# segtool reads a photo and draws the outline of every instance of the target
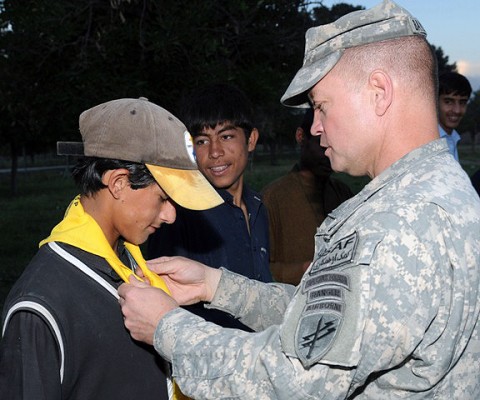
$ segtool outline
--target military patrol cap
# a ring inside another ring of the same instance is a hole
[[[295,76],[281,99],[282,103],[287,106],[303,108],[308,107],[308,93],[314,85],[320,81],[337,63],[346,49],[376,42],[408,36],[420,35],[426,37],[426,32],[418,20],[406,10],[390,0],[386,0],[371,9],[352,12],[329,24],[311,28],[306,33],[305,54],[302,66]]]

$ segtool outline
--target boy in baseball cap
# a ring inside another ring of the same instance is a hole
[[[74,168],[73,177],[81,192],[70,204],[63,219],[40,244],[40,249],[12,289],[6,301],[3,316],[3,338],[0,349],[0,398],[89,399],[165,399],[174,397],[168,377],[168,367],[153,349],[131,339],[124,327],[118,304],[117,287],[139,268],[152,284],[168,292],[161,278],[149,271],[138,247],[163,223],[172,223],[176,216],[174,202],[198,211],[222,204],[222,200],[198,170],[193,156],[190,135],[183,124],[169,112],[143,98],[113,100],[87,110],[80,115],[79,124],[82,142],[58,142],[58,153],[83,156]]]

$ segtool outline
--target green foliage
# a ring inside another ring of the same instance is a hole
[[[37,152],[48,146],[52,148],[57,140],[78,138],[77,127],[78,116],[84,109],[112,98],[145,96],[174,112],[179,96],[196,86],[217,81],[229,81],[243,88],[258,107],[258,112],[272,132],[281,132],[289,112],[279,105],[279,99],[302,60],[305,30],[313,24],[310,13],[306,11],[305,1],[273,0],[191,0],[113,0],[109,2],[89,0],[32,0],[28,2],[5,0],[0,15],[0,48],[3,55],[0,60],[2,79],[0,83],[1,131],[3,142],[15,142],[14,151],[26,146]]]
[[[313,9],[313,13],[314,25],[318,25],[323,24],[330,23],[336,20],[346,14],[355,11],[365,9],[365,7],[361,6],[353,6],[349,4],[345,3],[338,3],[331,6],[331,8],[321,5]]]
[[[472,94],[472,98],[470,99],[466,113],[462,120],[458,130],[461,132],[469,132],[473,141],[475,136],[480,130],[480,89]]]
[[[443,49],[440,47],[436,47],[435,45],[431,45],[433,51],[434,51],[437,61],[437,65],[439,74],[441,74],[445,72],[456,72],[457,70],[456,64],[455,62],[451,64],[449,62],[449,58],[448,56],[444,54]]]
[[[0,220],[0,234],[2,245],[2,264],[0,268],[0,308],[11,285],[23,270],[38,249],[38,243],[47,236],[55,224],[62,218],[69,201],[75,196],[76,192],[70,175],[60,170],[53,171],[19,174],[19,194],[14,198],[9,195],[8,174],[0,174],[0,207],[2,211],[2,216]]]

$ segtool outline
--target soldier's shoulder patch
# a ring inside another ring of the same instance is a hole
[[[336,302],[326,301],[316,303],[310,305],[310,312],[305,312],[300,319],[297,328],[295,342],[296,352],[299,359],[305,367],[309,367],[318,362],[332,346],[342,323],[343,317],[343,304]]]
[[[323,246],[320,252],[316,256],[312,267],[309,272],[312,275],[320,271],[337,268],[352,261],[355,255],[359,239],[357,231],[338,240],[332,244]]]
[[[331,271],[327,271],[310,277],[302,282],[302,288],[301,292],[305,298],[305,303],[295,333],[295,351],[299,359],[306,368],[314,364],[324,356],[332,347],[343,322],[345,313],[345,292],[350,291],[350,275],[341,272]]]

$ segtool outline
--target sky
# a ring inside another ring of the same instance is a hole
[[[480,90],[480,0],[393,0],[399,5],[406,9],[421,22],[427,33],[427,39],[434,46],[441,47],[445,55],[449,57],[449,63],[456,63],[458,72],[466,76],[469,80],[474,91]],[[380,3],[382,0],[324,0],[323,4],[328,7],[338,3],[347,3],[355,6],[359,5],[368,9]]]

